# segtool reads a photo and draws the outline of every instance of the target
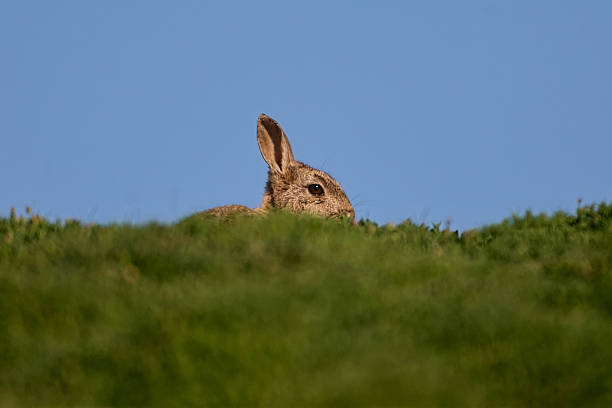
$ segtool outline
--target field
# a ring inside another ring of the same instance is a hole
[[[171,225],[83,225],[77,221],[50,222],[35,216],[0,218],[0,406],[280,406],[556,406],[612,406],[612,205],[603,204],[578,208],[575,214],[536,215],[527,213],[484,228],[459,234],[439,227],[406,222],[396,226],[326,220],[279,213],[263,218],[243,216],[227,220],[192,217]]]

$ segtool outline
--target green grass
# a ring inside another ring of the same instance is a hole
[[[239,217],[226,221],[193,216],[174,225],[82,225],[78,222],[50,223],[38,217],[0,219],[0,406],[320,406],[597,406],[612,407],[612,205],[580,207],[575,215],[560,213],[549,216],[528,214],[462,234],[407,222],[397,226],[379,226],[362,220],[361,225],[278,213],[265,218]]]

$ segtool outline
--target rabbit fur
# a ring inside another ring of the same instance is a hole
[[[355,213],[349,200],[337,181],[328,174],[295,160],[288,139],[277,121],[262,113],[257,119],[257,137],[259,148],[263,158],[269,166],[268,177],[261,205],[254,209],[240,205],[229,205],[212,208],[202,212],[203,215],[226,216],[238,213],[255,214],[263,214],[272,209],[285,209],[298,213],[307,213],[320,216],[336,218],[344,215],[354,219]]]

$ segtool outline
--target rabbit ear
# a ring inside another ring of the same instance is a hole
[[[272,170],[278,173],[283,174],[289,166],[295,161],[293,155],[288,139],[282,129],[276,121],[263,113],[258,117],[257,126],[257,138],[260,151],[264,159]]]

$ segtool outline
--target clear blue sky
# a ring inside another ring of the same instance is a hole
[[[356,208],[358,218],[397,222],[407,218],[430,223],[451,218],[455,228],[466,229],[501,220],[515,212],[574,210],[579,196],[586,202],[612,201],[612,1],[434,1],[216,2],[194,1],[5,1],[0,4],[0,173],[0,215],[7,216],[12,205],[22,212],[26,204],[45,217],[101,222],[157,220],[167,222],[213,206],[234,203],[256,207],[261,199],[267,171],[256,144],[256,116],[263,111],[278,120],[287,132],[297,159],[329,172],[341,183]]]

